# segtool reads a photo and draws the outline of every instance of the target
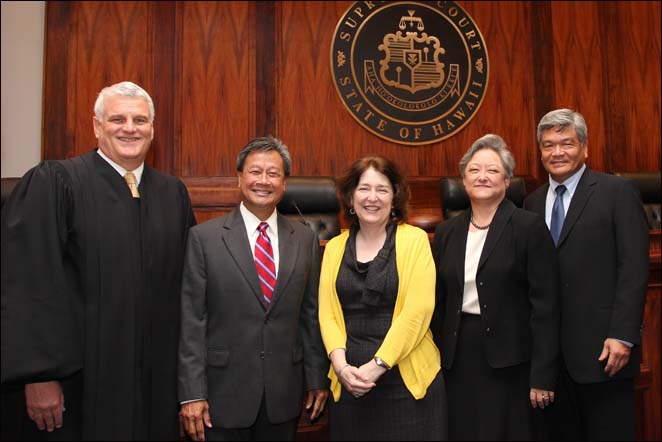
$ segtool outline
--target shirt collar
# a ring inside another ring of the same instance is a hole
[[[562,183],[555,181],[550,174],[549,179],[550,188],[552,192],[555,192],[557,187],[562,184],[565,185],[569,196],[573,196],[578,184],[578,183],[586,168],[586,164],[583,164],[581,168]]]
[[[99,147],[96,152],[107,162],[123,177],[128,171],[118,164],[111,160]],[[136,178],[137,185],[140,185],[142,175],[144,170],[144,161],[139,167],[132,171]]]
[[[246,207],[242,201],[239,208],[246,227],[247,233],[251,235],[256,232],[259,225],[262,221],[256,216]],[[266,221],[269,227],[276,236],[278,232],[277,225],[277,211],[275,208],[273,212]]]

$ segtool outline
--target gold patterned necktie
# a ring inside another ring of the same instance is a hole
[[[127,172],[124,176],[124,178],[128,186],[131,191],[133,198],[140,198],[140,194],[139,193],[135,175],[131,172]]]

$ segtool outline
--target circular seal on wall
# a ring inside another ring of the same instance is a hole
[[[475,115],[483,101],[488,82],[489,63],[486,45],[480,32],[473,20],[459,5],[452,1],[408,2],[386,2],[360,1],[353,4],[338,22],[331,47],[331,69],[337,91],[345,107],[356,121],[375,135],[400,144],[413,145],[429,144],[449,138],[461,130]]]

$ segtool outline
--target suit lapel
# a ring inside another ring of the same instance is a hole
[[[596,182],[593,172],[587,168],[581,178],[578,184],[574,195],[573,196],[566,216],[564,222],[557,246],[557,248],[560,248],[567,237],[583,211],[587,203],[591,197],[594,191]]]
[[[299,250],[299,245],[294,236],[295,231],[290,222],[283,216],[279,213],[277,216],[279,245],[279,264],[277,280],[270,309],[274,307],[275,305],[285,293],[285,289],[294,271],[298,256]]]
[[[546,205],[546,200],[549,187],[549,182],[545,183],[547,184],[542,185],[539,189],[535,191],[535,195],[533,197],[531,201],[530,211],[539,214],[544,220],[546,215],[545,211]]]
[[[459,286],[464,288],[464,280],[466,245],[468,235],[471,212],[470,210],[466,210],[461,214],[457,216],[461,219],[459,226],[456,227],[459,229],[460,235],[451,235],[457,238],[455,243],[449,249],[454,251],[455,257],[456,274],[458,279]]]
[[[482,267],[493,251],[498,242],[516,207],[510,200],[504,198],[497,210],[491,223],[479,261],[478,270]]]
[[[264,308],[263,294],[260,286],[258,276],[248,238],[245,225],[238,207],[229,215],[221,227],[222,231],[222,239],[234,261],[252,290],[262,308]]]

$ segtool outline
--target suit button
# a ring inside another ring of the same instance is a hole
[[[486,329],[486,333],[487,331],[488,333],[491,331],[490,327],[487,327]]]
[[[461,309],[459,309],[458,308],[457,313],[458,316],[461,315]]]
[[[456,331],[453,333],[455,337],[456,335],[457,337],[457,332]]]
[[[487,306],[485,303],[483,306],[483,309],[486,309],[487,307]]]
[[[478,285],[483,286],[484,285],[482,281],[478,283],[480,284]]]
[[[265,325],[268,324],[269,320],[268,318],[264,320],[264,323]]]
[[[260,354],[260,359],[264,359],[265,358],[265,354],[264,351],[261,351]]]

